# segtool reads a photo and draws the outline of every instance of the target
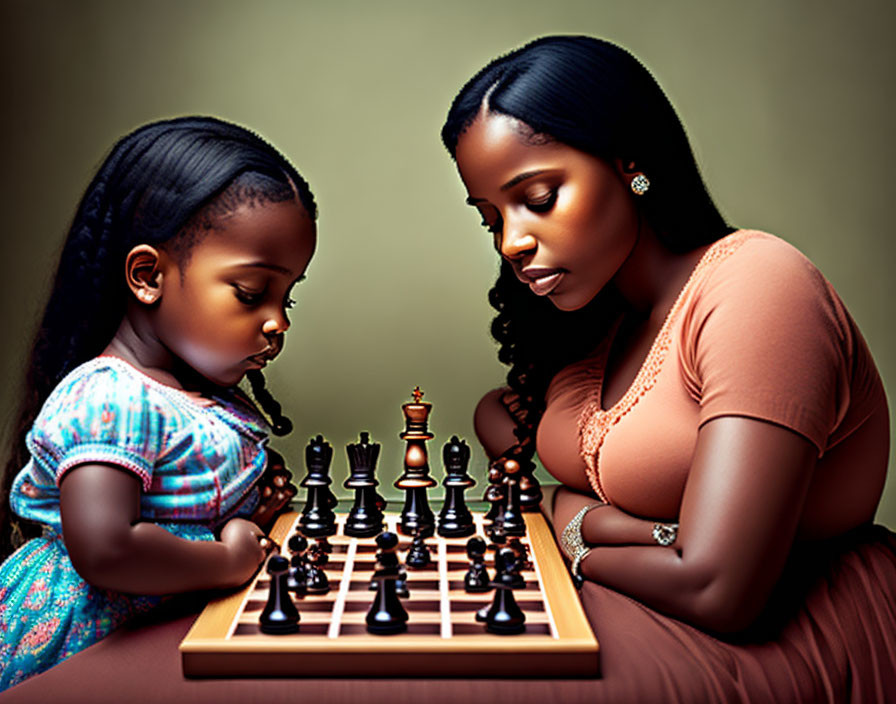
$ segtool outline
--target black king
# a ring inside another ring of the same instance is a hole
[[[405,431],[399,435],[407,444],[404,459],[404,472],[393,485],[406,491],[406,499],[402,510],[399,531],[405,535],[415,535],[419,531],[422,538],[434,535],[435,525],[434,515],[428,504],[427,490],[438,483],[429,475],[429,470],[426,442],[434,437],[428,430],[428,418],[433,405],[421,401],[423,394],[418,385],[413,392],[413,402],[406,403],[401,407],[405,417]]]

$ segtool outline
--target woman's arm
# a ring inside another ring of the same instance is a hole
[[[781,574],[795,536],[818,452],[809,440],[781,426],[745,417],[720,417],[706,423],[699,432],[697,446],[683,496],[677,543],[670,547],[640,544],[617,546],[607,544],[644,542],[644,534],[654,525],[606,506],[589,512],[583,527],[586,543],[599,543],[581,564],[585,577],[622,592],[656,609],[713,631],[737,631],[749,625],[759,614]],[[567,495],[555,505],[558,526],[563,526],[575,511],[575,495]]]
[[[180,538],[159,526],[140,520],[141,483],[136,476],[111,465],[91,464],[74,467],[64,475],[60,487],[60,504],[64,540],[74,567],[84,579],[95,586],[130,593],[150,595],[239,586],[252,576],[265,557],[265,551],[258,541],[263,532],[253,523],[242,519],[232,519],[222,528],[220,541],[192,541]]]
[[[509,387],[500,387],[490,391],[479,401],[474,414],[474,429],[478,439],[489,459],[493,460],[499,457],[518,442],[514,431],[518,423],[510,413],[502,400],[505,396],[513,395]]]

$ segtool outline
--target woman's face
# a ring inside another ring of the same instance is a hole
[[[467,202],[479,209],[484,224],[494,235],[496,249],[512,266],[517,277],[537,295],[547,296],[559,310],[575,310],[583,307],[612,280],[631,252],[637,240],[639,221],[626,175],[620,169],[588,154],[558,142],[534,143],[526,138],[526,128],[519,120],[500,114],[481,114],[457,141],[456,161],[469,195]]]

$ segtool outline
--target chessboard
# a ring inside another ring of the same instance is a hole
[[[467,538],[429,537],[433,560],[431,567],[407,571],[408,597],[401,600],[409,616],[407,632],[393,635],[374,635],[367,632],[364,619],[374,596],[369,587],[375,566],[375,540],[344,537],[342,531],[345,515],[338,515],[338,533],[329,539],[333,549],[325,569],[331,585],[329,594],[294,596],[301,617],[299,633],[273,636],[261,632],[258,619],[269,595],[270,578],[264,569],[241,591],[208,604],[180,645],[184,675],[191,677],[373,676],[394,677],[447,676],[484,677],[577,677],[598,675],[598,644],[585,615],[567,569],[544,517],[538,513],[525,513],[526,535],[521,541],[528,547],[531,567],[522,573],[527,586],[513,594],[526,616],[526,632],[516,635],[491,634],[474,618],[477,611],[491,602],[493,592],[467,594],[462,583],[469,564],[466,552]],[[295,512],[281,516],[269,536],[284,548],[301,517]],[[474,513],[476,535],[485,536],[482,513]],[[398,516],[386,514],[386,529],[397,532]],[[399,556],[407,550],[412,538],[400,535]]]

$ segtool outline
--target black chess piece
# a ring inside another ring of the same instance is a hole
[[[373,537],[384,530],[383,511],[385,503],[376,491],[378,483],[375,477],[375,469],[380,449],[380,444],[369,442],[369,434],[361,431],[359,443],[346,445],[350,469],[350,476],[344,483],[345,487],[355,490],[355,501],[347,516],[344,527],[344,533],[349,536],[363,538]]]
[[[467,489],[475,485],[475,480],[466,473],[470,455],[470,447],[455,435],[443,446],[443,459],[446,475],[442,483],[446,490],[444,505],[439,515],[438,534],[445,537],[467,537],[475,532],[473,517],[465,502],[464,493]]]
[[[432,557],[428,546],[426,545],[422,529],[418,528],[416,532],[406,557],[405,564],[412,569],[424,569],[432,564]]]
[[[367,631],[377,635],[384,635],[405,632],[407,628],[408,615],[400,601],[396,589],[396,582],[400,573],[400,566],[397,554],[398,536],[394,533],[386,531],[380,534],[376,539],[378,549],[377,556],[377,566],[373,578],[377,585],[376,595],[366,616]]]
[[[420,528],[423,532],[424,537],[431,537],[435,531],[435,517],[428,503],[427,490],[438,483],[430,475],[426,442],[434,437],[428,430],[428,419],[432,405],[421,401],[423,393],[417,386],[413,393],[414,401],[402,405],[402,410],[405,417],[405,430],[399,435],[407,444],[404,457],[404,473],[393,483],[396,487],[405,491],[405,502],[402,510],[399,531],[405,535],[412,535]]]
[[[477,593],[489,591],[490,587],[490,581],[488,571],[484,563],[487,546],[484,540],[478,536],[474,536],[467,541],[466,548],[466,553],[471,561],[471,565],[464,577],[464,587],[466,592]]]
[[[509,459],[504,462],[503,469],[504,477],[503,482],[505,489],[505,500],[504,509],[499,522],[507,535],[519,536],[525,535],[526,529],[520,498],[519,477],[521,466],[516,460]]]
[[[503,465],[501,462],[495,462],[488,468],[488,485],[484,494],[483,500],[489,503],[490,507],[487,513],[485,514],[484,519],[493,523],[502,519],[506,500],[505,488],[503,482],[504,478]]]
[[[305,454],[308,473],[300,485],[307,488],[307,500],[298,523],[304,536],[315,538],[336,534],[336,518],[333,510],[336,500],[329,488],[331,481],[329,474],[329,469],[332,458],[332,447],[324,440],[323,436],[319,435],[306,446]]]
[[[299,595],[307,593],[307,559],[306,554],[308,547],[307,538],[297,533],[289,538],[287,545],[292,554],[290,560],[290,566],[287,584],[289,590]]]
[[[270,590],[267,602],[259,617],[260,630],[264,633],[278,635],[298,632],[299,628],[300,615],[290,596],[287,586],[289,563],[287,559],[279,555],[273,555],[268,559],[267,572],[270,576]]]
[[[503,635],[519,634],[525,631],[525,625],[526,617],[514,598],[513,591],[518,588],[516,577],[521,566],[519,559],[511,548],[501,548],[495,556],[496,570],[495,578],[492,584],[495,589],[495,594],[492,602],[485,615],[484,621],[488,632]]]
[[[406,571],[403,567],[399,566],[399,571],[396,580],[396,594],[402,598],[409,598],[409,593],[407,575]],[[376,591],[378,587],[378,581],[372,578],[369,587],[369,591]]]
[[[493,550],[497,551],[498,549],[507,545],[508,539],[501,522],[495,522],[485,530],[491,542],[488,547]]]
[[[306,588],[308,593],[313,594],[321,594],[329,592],[330,588],[329,580],[323,568],[327,563],[329,559],[327,552],[324,551],[319,544],[315,543],[308,548],[308,565],[306,573]]]

